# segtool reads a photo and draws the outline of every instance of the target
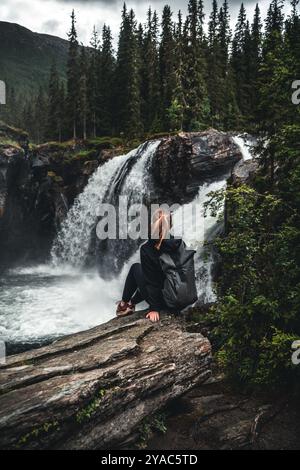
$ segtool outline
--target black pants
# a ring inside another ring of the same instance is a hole
[[[122,300],[129,303],[130,299],[134,305],[136,305],[141,302],[144,301],[148,302],[148,296],[147,289],[143,273],[141,263],[134,263],[131,267],[127,277],[124,288]]]

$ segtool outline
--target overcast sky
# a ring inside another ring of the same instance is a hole
[[[120,23],[120,16],[123,3],[123,0],[0,0],[0,20],[18,23],[34,31],[55,35],[65,38],[70,25],[70,12],[74,7],[77,17],[77,28],[80,42],[88,45],[90,38],[94,24],[99,31],[105,22],[110,25],[116,40]],[[144,22],[149,5],[161,12],[163,7],[166,3],[170,5],[175,13],[180,9],[185,13],[188,0],[127,0],[127,6],[134,8],[138,21]],[[233,28],[238,10],[242,0],[229,0]],[[256,1],[249,0],[245,0],[244,3],[250,18],[252,18]],[[263,16],[265,16],[268,6],[269,0],[258,1]],[[211,0],[204,0],[207,18],[211,8]],[[288,5],[288,1],[284,2]]]

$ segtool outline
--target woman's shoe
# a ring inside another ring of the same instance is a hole
[[[121,301],[117,303],[117,306],[116,315],[119,317],[127,316],[134,313],[135,311],[135,306],[130,302],[132,301],[128,302]]]

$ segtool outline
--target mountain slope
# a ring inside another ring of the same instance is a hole
[[[55,60],[59,74],[65,78],[68,47],[68,41],[54,36],[43,34],[35,33],[17,24],[0,21],[0,80],[6,81],[7,85],[15,88],[17,93],[31,94],[36,93],[40,85],[45,86],[47,84],[52,63]]]

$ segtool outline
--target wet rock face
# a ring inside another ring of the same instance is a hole
[[[216,178],[231,170],[235,164],[237,162],[243,158],[240,150],[228,134],[211,129],[199,134],[191,134],[192,146],[192,154],[191,161],[192,173],[194,177],[201,181],[204,178]]]
[[[187,185],[190,180],[192,175],[190,162],[192,153],[192,143],[186,134],[182,134],[163,139],[154,156],[152,162],[152,169],[155,183],[158,188],[163,191],[165,198],[170,198],[173,200],[175,195],[178,199],[174,202],[181,202],[185,199]],[[160,195],[157,195],[157,199],[161,201]]]
[[[22,158],[23,156],[23,149],[3,145],[0,149],[0,217],[3,218],[7,198],[7,194],[9,185],[8,181],[9,179],[8,169],[10,164],[12,165],[12,162],[19,157]]]
[[[182,203],[193,196],[197,191],[200,184],[205,181],[216,180],[225,175],[230,176],[231,171],[236,163],[242,159],[242,155],[240,149],[234,142],[230,135],[213,129],[206,130],[208,131],[193,133],[181,133],[178,135],[163,139],[153,160],[153,173],[158,187],[163,189],[165,196],[175,202]]]
[[[236,164],[233,170],[231,175],[230,182],[235,185],[237,185],[245,183],[249,183],[257,172],[259,166],[258,161],[254,160],[249,160],[245,161],[241,161]]]
[[[24,261],[32,257],[37,258],[45,255],[55,233],[57,221],[63,217],[65,212],[61,195],[61,189],[48,174],[49,166],[48,161],[41,158],[30,160],[22,147],[10,147],[0,147],[0,238],[2,256],[0,262],[3,267],[8,261],[20,260]]]

